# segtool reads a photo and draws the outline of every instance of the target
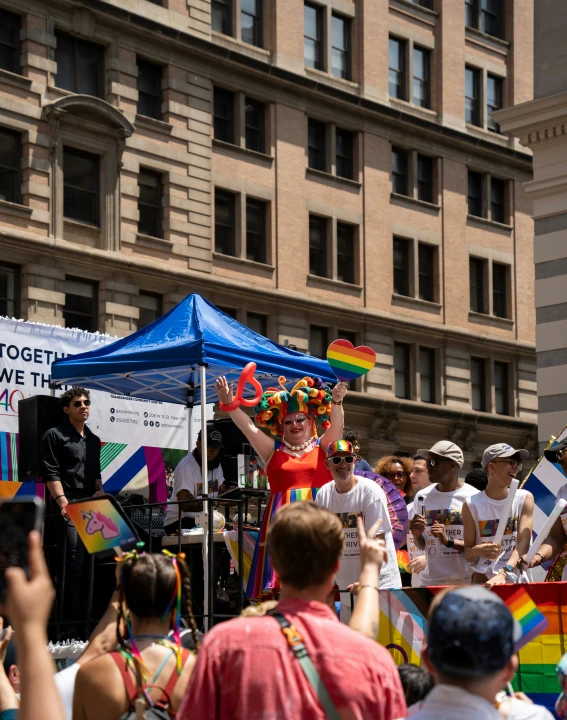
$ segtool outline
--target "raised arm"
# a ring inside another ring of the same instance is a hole
[[[370,529],[367,536],[362,519],[360,515],[357,519],[357,526],[359,537],[361,568],[357,590],[357,600],[349,624],[350,628],[364,635],[373,641],[377,640],[379,625],[379,576],[382,565],[387,562],[388,558],[385,542],[376,536],[382,525],[382,520],[378,520]]]
[[[230,417],[235,424],[243,433],[266,467],[275,449],[275,441],[267,435],[255,425],[252,419],[239,407],[229,412]],[[225,405],[230,405],[233,400],[232,384],[231,386],[224,375],[216,379],[215,388],[220,401]]]
[[[344,426],[344,419],[343,400],[347,393],[347,386],[345,382],[340,382],[332,389],[332,406],[330,420],[330,426],[320,438],[320,445],[325,451],[331,443],[337,440],[342,439]]]

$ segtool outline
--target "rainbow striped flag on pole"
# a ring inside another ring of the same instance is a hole
[[[516,642],[514,650],[517,652],[544,631],[549,625],[549,621],[537,607],[532,599],[524,587],[519,586],[515,592],[508,598],[505,601],[512,614],[522,627],[522,637]]]

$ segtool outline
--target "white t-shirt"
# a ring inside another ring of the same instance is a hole
[[[518,489],[515,494],[510,516],[508,520],[502,541],[503,555],[497,563],[487,557],[479,557],[475,563],[471,564],[474,572],[486,574],[487,578],[491,578],[508,563],[513,551],[517,547],[519,524],[525,498],[529,494],[526,490]],[[493,542],[506,499],[494,500],[488,497],[484,490],[466,500],[476,525],[476,539],[475,544],[480,544],[484,542]],[[531,572],[525,571],[520,574],[520,583],[532,582]]]
[[[373,481],[361,476],[356,476],[357,484],[347,493],[338,493],[334,480],[319,489],[316,498],[318,504],[337,514],[344,526],[345,543],[336,580],[340,589],[344,590],[348,585],[357,581],[361,571],[358,531],[356,527],[356,517],[362,513],[365,528],[367,532],[378,519],[383,520],[379,532],[384,532],[389,561],[382,566],[379,581],[381,589],[401,589],[401,579],[397,563],[396,552],[391,529],[386,496],[381,487]],[[350,599],[347,595],[341,596],[341,620],[350,614]]]
[[[178,493],[182,490],[186,490],[195,498],[202,497],[202,475],[201,468],[191,452],[186,457],[181,460],[174,471],[174,480],[172,494],[170,500],[171,504],[178,501]],[[210,497],[217,497],[219,489],[224,481],[222,468],[220,465],[216,468],[208,472],[209,494]],[[164,520],[164,525],[168,525],[177,521],[179,516],[179,506],[167,504]],[[181,517],[196,517],[200,512],[182,512]]]
[[[556,498],[556,502],[561,499],[567,500],[567,484],[564,484],[559,490]],[[560,516],[561,521],[566,535],[567,535],[567,506],[566,506],[563,513]],[[567,563],[564,567],[562,575],[562,581],[567,581]]]
[[[55,674],[54,679],[62,704],[66,720],[72,720],[72,715],[74,691],[75,682],[77,674],[81,666],[79,662],[75,663]]]
[[[467,562],[462,551],[446,547],[434,536],[430,534],[430,529],[435,521],[445,524],[447,535],[455,540],[463,540],[462,506],[466,499],[478,493],[477,489],[465,483],[452,492],[440,492],[435,484],[428,492],[421,491],[417,494],[414,502],[415,514],[422,514],[421,507],[425,507],[427,527],[423,534],[427,560],[427,566],[421,574],[421,587],[440,585],[462,585],[469,584],[472,573],[471,567]]]
[[[410,560],[412,560],[425,555],[425,550],[418,547],[413,537],[413,534],[408,529],[406,545]],[[419,509],[416,511],[414,507],[415,501],[407,505],[408,517],[408,521],[411,521],[416,514],[420,514],[421,510]],[[411,578],[411,583],[412,587],[421,587],[421,573],[412,573]],[[420,490],[416,494],[416,498],[423,498],[434,486],[434,484]]]

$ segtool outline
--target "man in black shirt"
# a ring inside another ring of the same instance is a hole
[[[58,537],[62,548],[66,546],[65,557],[65,591],[63,601],[63,615],[65,619],[77,620],[79,613],[79,597],[82,565],[84,561],[84,547],[65,509],[69,501],[89,498],[103,493],[100,466],[100,440],[85,424],[89,417],[90,407],[89,391],[83,388],[75,387],[60,395],[60,401],[67,418],[62,424],[47,431],[42,438],[41,447],[43,466],[43,479],[61,512],[62,520],[59,526]],[[63,565],[62,554],[60,560]]]

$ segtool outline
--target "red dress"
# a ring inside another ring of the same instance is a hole
[[[309,451],[298,457],[285,452],[285,446],[277,441],[275,450],[266,468],[270,485],[271,496],[266,508],[254,553],[246,594],[250,598],[257,598],[263,593],[277,588],[277,579],[266,550],[267,533],[272,519],[280,508],[288,503],[315,499],[318,489],[331,480],[332,476],[325,463],[326,453],[318,443]]]

